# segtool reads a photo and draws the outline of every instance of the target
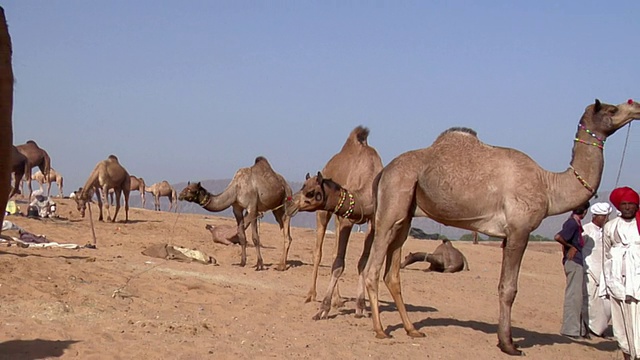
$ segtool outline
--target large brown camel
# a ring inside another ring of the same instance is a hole
[[[332,274],[331,281],[325,295],[330,294],[335,290],[335,296],[339,298],[339,294],[336,283],[344,269],[344,259],[349,238],[354,224],[363,223],[355,220],[367,220],[368,225],[365,237],[365,244],[370,243],[373,238],[371,220],[373,213],[374,198],[372,191],[372,185],[375,177],[383,168],[382,161],[376,150],[367,144],[369,129],[359,126],[351,131],[341,150],[330,159],[321,172],[322,176],[326,179],[330,179],[349,191],[357,200],[358,206],[366,209],[362,219],[358,217],[344,217],[336,216],[336,232],[338,236],[335,258],[332,267]],[[304,211],[316,211],[316,241],[313,260],[314,264],[311,286],[307,295],[306,302],[315,301],[316,293],[318,269],[322,256],[323,243],[326,229],[332,215],[339,210],[333,209],[323,209],[319,205],[316,209]],[[310,201],[302,189],[294,195],[293,203],[288,207],[288,211],[294,212],[297,205]],[[323,318],[327,316],[329,310],[326,295],[319,311],[314,318]],[[369,246],[365,246],[365,251],[362,255],[358,265],[358,271],[361,272],[366,262]],[[358,309],[365,304],[356,303]],[[307,180],[306,184],[315,184]]]
[[[32,178],[31,174],[31,170],[33,167],[37,167],[41,170],[43,174],[47,174],[50,172],[51,162],[49,155],[46,151],[38,146],[35,141],[29,140],[24,144],[15,146],[27,159],[28,163],[28,169],[26,172],[26,181],[29,192],[29,197],[30,199],[33,192],[31,182]]]
[[[128,173],[124,167],[119,163],[118,158],[114,155],[111,155],[105,160],[98,162],[79,194],[77,192],[74,198],[82,217],[84,217],[87,203],[90,202],[94,191],[97,199],[99,210],[99,221],[103,221],[103,201],[107,211],[107,221],[115,222],[118,213],[120,208],[120,199],[122,194],[124,194],[125,212],[125,222],[128,221],[129,200],[130,188],[130,178]],[[111,219],[109,202],[107,198],[109,189],[114,189],[116,197],[116,209],[113,217]]]
[[[12,116],[13,102],[13,90],[14,80],[11,62],[12,54],[12,49],[10,37],[3,8],[0,6],[0,209],[0,224],[2,223],[10,191],[10,176],[12,168],[12,150],[11,145],[13,141]]]
[[[16,194],[21,194],[21,185],[23,177],[26,172],[30,172],[31,168],[28,167],[28,163],[27,159],[23,154],[19,152],[16,146],[11,145],[11,171],[13,174],[14,184],[10,192],[9,197],[10,198]]]
[[[40,171],[38,171],[31,177],[39,183],[40,189],[44,191],[44,184],[48,185],[47,186],[47,197],[51,196],[50,195],[52,183],[55,182],[58,186],[58,196],[63,198],[63,178],[62,174],[51,168],[49,172],[49,175],[45,178],[44,174]]]
[[[170,205],[168,211],[172,210],[175,205],[177,211],[177,205],[178,197],[175,189],[165,180],[162,181],[154,184],[149,187],[145,187],[145,191],[151,193],[154,198],[154,208],[157,212],[161,210],[160,201],[160,197],[168,197]]]
[[[498,346],[503,352],[513,355],[522,354],[513,343],[511,328],[511,310],[516,294],[520,265],[531,233],[545,217],[566,212],[589,200],[599,187],[604,164],[603,150],[605,139],[623,126],[640,117],[640,104],[632,101],[616,106],[602,103],[597,100],[587,107],[579,122],[569,169],[560,173],[550,172],[543,169],[527,155],[517,150],[487,145],[481,142],[474,131],[466,128],[452,128],[442,133],[430,147],[401,154],[384,168],[374,188],[376,196],[375,235],[369,259],[364,272],[372,313],[373,325],[377,338],[388,337],[381,325],[378,298],[378,286],[381,268],[386,257],[384,280],[395,302],[407,334],[412,337],[423,337],[409,319],[401,293],[400,276],[401,250],[410,228],[411,220],[414,216],[425,216],[443,224],[480,232],[491,236],[503,238],[503,251],[502,268],[498,287],[500,310],[498,329]]]
[[[241,247],[241,259],[240,266],[246,266],[246,250],[245,217],[243,213],[246,208],[246,218],[251,223],[252,238],[257,254],[256,270],[264,270],[264,265],[260,250],[260,241],[258,231],[258,218],[260,213],[271,210],[283,234],[284,242],[281,260],[276,269],[280,271],[286,270],[288,252],[292,241],[290,234],[290,217],[285,214],[284,204],[292,194],[291,188],[283,177],[274,171],[266,158],[261,156],[256,158],[253,166],[239,169],[234,176],[231,182],[221,194],[215,195],[210,193],[198,183],[190,183],[180,192],[179,199],[191,202],[197,203],[207,210],[213,212],[218,212],[232,207],[237,226],[237,230]]]
[[[293,203],[287,207],[287,212],[304,211],[323,211],[335,214],[342,223],[349,221],[351,225],[368,223],[374,215],[374,204],[370,201],[362,201],[362,197],[371,201],[371,194],[363,196],[351,192],[330,179],[326,179],[320,172],[312,178],[307,173],[306,180],[301,190],[293,196]],[[351,231],[351,226],[346,230],[341,230],[339,234],[338,251],[332,267],[332,276],[319,310],[314,316],[314,320],[326,319],[331,308],[334,292],[337,287],[338,281],[343,271],[347,245]],[[356,303],[356,317],[363,316],[365,302],[364,278],[361,276],[358,285]],[[373,232],[368,230],[365,240],[365,249],[358,263],[358,273],[361,275],[367,260],[368,253],[373,239]]]

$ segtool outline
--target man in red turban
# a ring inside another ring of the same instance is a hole
[[[638,211],[640,203],[640,195],[629,187],[622,187],[614,190],[610,196],[610,202],[620,211],[620,216],[606,223],[604,227],[603,239],[605,260],[603,269],[605,286],[601,295],[609,295],[611,302],[612,324],[615,338],[626,359],[635,359],[640,357],[640,230],[640,215]]]

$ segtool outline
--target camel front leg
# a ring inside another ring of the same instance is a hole
[[[524,252],[528,243],[529,233],[525,233],[513,234],[512,232],[504,243],[503,252],[502,266],[499,285],[499,292],[500,312],[498,328],[498,347],[504,352],[510,355],[522,355],[522,351],[518,350],[513,342],[511,328],[511,314],[512,306],[516,296],[518,283],[519,272]]]
[[[255,266],[255,270],[258,271],[264,270],[264,266],[263,259],[261,253],[261,247],[258,229],[257,209],[253,209],[251,210],[247,210],[247,217],[251,219],[252,240],[255,248],[256,249],[257,261]]]
[[[114,191],[115,195],[116,207],[113,219],[112,218],[112,222],[115,222],[120,208],[121,195],[121,191],[123,191],[119,189]]]
[[[243,209],[239,207],[233,206],[233,213],[237,223],[237,232],[239,240],[241,247],[241,260],[239,266],[244,267],[246,264],[246,249],[247,243],[244,222]]]
[[[290,233],[290,222],[291,218],[285,214],[284,207],[274,211],[274,216],[279,225],[281,230],[283,234],[283,249],[280,262],[276,268],[277,271],[285,271],[287,268],[287,260],[290,247],[292,240]]]
[[[365,238],[364,246],[363,251],[358,263],[358,272],[359,276],[357,292],[356,303],[356,307],[355,318],[361,318],[366,316],[364,312],[365,310],[365,284],[364,269],[369,258],[374,236],[373,226],[372,221],[368,221],[368,229]]]
[[[332,274],[330,282],[318,312],[313,317],[314,320],[326,319],[331,308],[333,295],[338,281],[344,270],[345,256],[350,234],[352,229],[352,224],[346,220],[340,228],[337,253],[332,266]]]
[[[410,221],[405,221],[397,225],[398,229],[394,238],[387,250],[385,274],[384,280],[393,298],[402,320],[404,328],[408,335],[412,337],[424,337],[424,334],[416,330],[413,324],[410,320],[408,316],[401,292],[400,271],[400,264],[402,260],[402,247],[408,235],[410,228]]]
[[[104,221],[103,218],[103,203],[102,198],[103,194],[101,192],[99,187],[95,187],[95,194],[99,210],[99,217],[98,221]],[[90,207],[91,198],[88,199],[89,204],[86,205]]]
[[[323,243],[327,226],[330,220],[332,214],[326,211],[316,211],[316,242],[313,255],[313,262],[312,283],[304,303],[315,301],[316,297],[317,279],[319,266],[322,258]]]
[[[123,190],[124,196],[125,214],[125,223],[129,221],[128,217],[129,205],[129,200],[130,192],[125,190],[124,192]]]
[[[103,199],[107,214],[107,221],[109,222],[113,221],[112,220],[110,212],[110,203],[108,197],[109,191],[108,193],[108,189],[106,184],[102,189],[102,193]]]

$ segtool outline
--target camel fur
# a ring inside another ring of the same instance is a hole
[[[431,265],[424,271],[431,271],[445,273],[452,273],[464,270],[468,271],[469,269],[468,263],[466,257],[458,249],[454,247],[451,241],[445,239],[434,251],[433,253],[427,253],[423,252],[409,253],[399,267],[404,268],[407,266],[416,262],[427,262]]]
[[[13,134],[12,121],[13,99],[13,92],[14,80],[12,68],[12,46],[4,11],[0,6],[0,208],[4,211],[0,211],[0,224],[2,223],[5,214],[4,210],[6,207],[10,192],[10,183],[12,168],[12,152]]]
[[[425,335],[416,329],[409,319],[400,289],[400,268],[402,246],[406,239],[414,216],[428,217],[443,224],[480,232],[490,236],[503,238],[503,251],[502,268],[498,287],[500,310],[498,329],[498,347],[510,356],[523,354],[513,342],[511,328],[511,310],[516,295],[519,270],[530,233],[537,228],[545,217],[566,212],[589,200],[596,192],[600,184],[604,163],[603,149],[606,138],[631,121],[640,118],[640,104],[631,100],[617,106],[602,103],[597,99],[594,104],[589,105],[581,117],[575,137],[570,167],[566,171],[557,173],[544,170],[526,154],[513,149],[493,146],[482,143],[473,130],[465,128],[452,128],[442,133],[430,147],[407,152],[398,156],[383,169],[373,189],[376,195],[375,235],[369,259],[364,270],[372,314],[373,326],[377,338],[388,338],[380,321],[378,286],[382,265],[386,258],[384,281],[395,302],[407,334],[412,337],[421,337]]]
[[[240,240],[238,235],[237,228],[232,226],[226,225],[214,225],[208,224],[204,227],[211,233],[213,242],[225,245],[230,245],[239,244]]]
[[[358,273],[361,274],[367,260],[370,245],[373,239],[372,224],[374,212],[374,201],[372,186],[375,177],[382,169],[382,161],[376,150],[368,144],[369,129],[358,125],[349,135],[340,152],[334,155],[316,177],[312,178],[308,176],[301,190],[297,192],[287,210],[291,215],[298,211],[316,211],[316,243],[314,251],[314,267],[311,286],[307,295],[306,302],[314,301],[316,296],[316,286],[319,265],[321,261],[323,242],[327,226],[332,214],[336,214],[336,232],[338,236],[335,256],[331,271],[331,279],[319,310],[313,319],[326,319],[330,309],[333,295],[335,304],[341,303],[337,283],[344,270],[346,250],[352,229],[355,224],[368,224],[365,236],[365,247],[358,264]],[[364,280],[361,276],[359,283],[356,304],[356,317],[362,316],[364,308]],[[349,208],[352,199],[355,203],[351,216],[344,216],[344,211]],[[341,207],[337,207],[342,193],[349,197]],[[331,183],[336,184],[327,187]]]
[[[250,222],[252,234],[252,238],[257,254],[256,270],[264,270],[264,265],[260,250],[260,240],[258,232],[258,218],[260,213],[271,210],[283,234],[284,242],[281,260],[276,269],[280,271],[286,270],[286,262],[291,242],[290,229],[290,217],[285,214],[284,206],[286,199],[290,198],[292,194],[291,188],[283,177],[274,171],[266,158],[260,156],[256,158],[253,166],[239,169],[234,176],[231,182],[221,194],[215,195],[210,193],[198,183],[190,183],[180,192],[179,199],[196,203],[211,212],[218,212],[232,207],[237,226],[237,232],[241,249],[241,257],[240,266],[246,266],[246,246],[245,221],[244,210],[248,211],[246,216]]]
[[[161,181],[163,182],[156,183],[150,186],[151,187],[146,187],[144,191],[148,192],[152,194],[154,198],[154,208],[157,212],[161,210],[160,197],[168,197],[170,205],[168,211],[172,210],[175,205],[177,211],[177,205],[178,197],[175,189],[165,180]]]
[[[108,159],[98,162],[85,184],[78,193],[75,194],[74,199],[80,212],[82,217],[84,217],[87,203],[90,202],[94,192],[97,198],[99,213],[99,221],[103,221],[103,201],[107,211],[107,221],[115,222],[120,206],[121,195],[124,194],[125,214],[125,222],[128,221],[129,200],[130,188],[130,177],[127,171],[119,162],[118,158],[114,155],[109,155]],[[116,209],[113,217],[111,219],[109,202],[107,198],[110,189],[114,189],[116,197]]]

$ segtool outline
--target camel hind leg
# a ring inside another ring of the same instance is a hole
[[[246,264],[246,247],[247,243],[244,222],[244,211],[241,207],[233,206],[233,213],[236,220],[237,226],[237,233],[241,247],[241,260],[239,266],[244,267]]]
[[[285,215],[284,208],[280,208],[272,212],[283,234],[283,249],[280,262],[276,268],[276,270],[281,271],[285,271],[287,267],[287,261],[288,255],[292,241],[290,233],[290,217]]]
[[[500,314],[498,328],[498,347],[504,352],[511,355],[521,355],[522,351],[518,350],[513,343],[511,328],[511,314],[512,306],[516,296],[518,284],[518,280],[521,264],[528,240],[529,233],[523,232],[518,233],[512,233],[504,243],[503,252],[502,266],[498,290],[499,290]]]
[[[111,221],[114,222],[116,222],[117,215],[119,211],[120,207],[120,203],[121,199],[122,191],[121,189],[118,189],[114,191],[115,194],[116,206],[114,215]]]
[[[258,229],[258,213],[256,208],[249,210],[247,210],[247,217],[251,219],[252,240],[255,248],[256,249],[257,261],[255,266],[255,270],[258,271],[264,270],[263,258],[261,254],[261,247]]]
[[[359,276],[357,292],[356,303],[356,308],[355,317],[360,318],[365,316],[365,275],[364,270],[369,257],[374,237],[374,227],[372,221],[369,221],[368,224],[367,232],[365,236],[364,248],[358,263],[358,272]]]

